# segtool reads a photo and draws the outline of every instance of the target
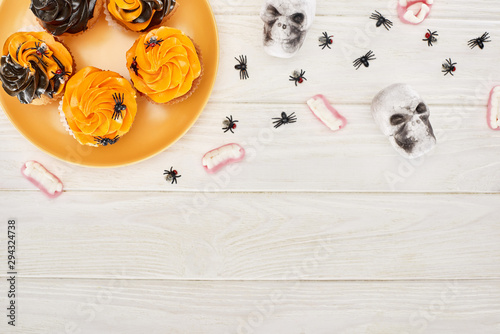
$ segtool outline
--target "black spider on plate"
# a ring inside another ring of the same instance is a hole
[[[289,115],[288,116],[285,112],[281,112],[281,117],[277,118],[271,118],[274,120],[273,123],[275,128],[277,128],[284,124],[294,123],[297,121],[297,117],[296,117],[294,112]]]
[[[331,49],[330,45],[333,44],[333,39],[331,38],[335,37],[333,35],[329,36],[327,32],[323,32],[322,34],[323,35],[319,37],[319,42],[322,43],[318,46],[321,47],[323,48],[321,49],[325,49],[325,47],[328,47],[330,49]]]
[[[112,117],[113,120],[116,120],[123,117],[122,112],[122,111],[126,110],[126,106],[124,103],[124,93],[120,94],[115,93],[114,92],[113,97],[115,104]]]
[[[380,27],[382,25],[388,30],[393,27],[393,22],[383,16],[380,12],[376,11],[374,12],[376,13],[372,13],[370,17],[370,19],[377,20],[376,27]]]
[[[472,49],[476,47],[477,45],[480,49],[484,49],[484,43],[489,42],[491,42],[491,40],[489,40],[490,37],[488,32],[485,32],[482,36],[474,39],[471,39],[468,43],[469,47]]]
[[[437,31],[432,32],[431,30],[427,29],[428,32],[425,35],[425,39],[422,40],[428,42],[428,46],[433,46],[432,42],[433,43],[437,42],[437,40],[436,36],[439,36],[437,32]]]
[[[104,146],[111,145],[115,144],[120,138],[118,135],[113,138],[109,138],[98,136],[100,137],[95,137],[94,139],[98,145]]]
[[[236,61],[238,61],[238,63],[239,64],[235,65],[235,69],[239,70],[240,76],[240,80],[244,80],[249,78],[249,75],[247,69],[247,56],[240,55],[239,58],[239,59],[235,57]]]
[[[443,75],[451,74],[453,76],[454,74],[452,73],[456,71],[456,69],[455,65],[458,63],[452,62],[451,58],[447,59],[446,58],[446,62],[442,64],[442,72],[446,74]]]
[[[299,71],[295,71],[293,72],[293,76],[288,76],[290,77],[289,81],[293,81],[295,82],[295,86],[297,86],[297,83],[302,84],[304,80],[308,81],[307,80],[304,76],[305,72],[306,71],[300,70],[300,73]]]
[[[130,69],[134,71],[135,75],[138,76],[138,64],[136,59],[138,58],[136,57],[135,56],[132,60],[132,62],[130,66]]]
[[[173,167],[171,167],[170,170],[164,170],[163,176],[164,175],[166,175],[165,178],[167,181],[171,181],[171,184],[174,184],[174,181],[177,185],[177,178],[180,178],[181,176],[180,174],[179,176],[177,170],[173,170]]]
[[[232,115],[229,116],[231,117],[226,117],[226,121],[225,119],[223,122],[224,127],[221,129],[225,131],[223,132],[226,133],[228,131],[232,132],[230,133],[234,133],[233,130],[238,126],[234,123],[238,122],[238,120],[233,120]]]
[[[358,70],[363,64],[365,67],[369,67],[369,61],[374,60],[376,59],[374,54],[371,50],[363,56],[357,59],[353,62],[353,66],[357,68],[355,69]]]
[[[149,41],[143,44],[146,45],[146,51],[149,47],[153,48],[157,45],[162,45],[160,44],[164,41],[163,39],[159,39],[155,36],[153,36],[148,40]]]

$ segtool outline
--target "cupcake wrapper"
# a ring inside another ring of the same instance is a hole
[[[72,137],[76,139],[76,138],[68,123],[65,115],[63,111],[63,101],[61,98],[58,109],[61,123],[62,123],[65,129]]]

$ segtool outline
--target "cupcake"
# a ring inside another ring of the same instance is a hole
[[[4,90],[11,96],[17,97],[22,104],[45,105],[55,100],[62,95],[65,83],[74,70],[74,61],[68,49],[47,32],[19,32],[10,36],[4,44],[0,67],[0,79]]]
[[[94,67],[85,67],[76,73],[67,83],[62,102],[62,112],[70,132],[80,144],[97,147],[115,144],[118,140],[130,130],[137,111],[136,94],[130,82],[115,72],[101,70]]]
[[[166,27],[161,27],[140,36],[126,55],[128,68],[135,88],[154,102],[161,104],[171,104],[179,102],[190,96],[198,86],[202,76],[202,64],[199,50],[194,45],[190,38],[177,29]]]
[[[48,32],[55,36],[62,36],[79,34],[90,28],[97,20],[103,11],[105,0],[31,0],[30,8],[40,25]]]
[[[133,31],[139,32],[143,32],[158,26],[160,25],[173,15],[178,6],[175,0],[107,0],[108,2],[107,8],[113,19],[122,26]]]

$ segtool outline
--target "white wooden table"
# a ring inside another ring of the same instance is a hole
[[[266,56],[261,46],[262,23],[258,15],[262,0],[211,0],[220,33],[221,59],[217,82],[209,104],[196,124],[178,143],[156,157],[132,166],[112,169],[96,169],[74,166],[46,155],[21,136],[0,112],[0,216],[1,310],[0,333],[218,333],[329,334],[500,333],[500,133],[486,127],[486,99],[492,86],[500,83],[500,3],[496,0],[437,0],[430,19],[420,26],[403,25],[394,14],[396,0],[319,0],[316,20],[299,55],[287,61]],[[431,120],[439,142],[434,152],[412,163],[399,157],[375,125],[368,108],[372,98],[379,90],[394,82],[410,83],[431,107]],[[16,219],[18,227],[17,327],[7,326],[6,239],[7,219]],[[19,174],[22,163],[37,159],[64,181],[66,192],[54,201],[46,198]],[[202,154],[230,141],[246,147],[248,157],[235,168],[210,177],[199,164]],[[334,134],[316,120],[304,104],[308,97],[322,92],[350,122],[344,130]],[[385,14],[396,23],[391,31],[376,28],[368,18],[375,9]],[[248,55],[250,80],[240,82],[233,57],[243,54]],[[299,121],[273,130],[271,120],[283,111],[296,113]],[[368,67],[355,72],[351,61],[372,49],[378,58]],[[493,39],[483,50],[467,48],[467,41],[488,31]],[[307,82],[296,88],[287,78],[294,69],[306,69]],[[441,62],[450,57],[458,63],[455,77],[441,75]],[[230,114],[239,121],[235,134],[221,132],[221,121]],[[173,165],[182,176],[177,185],[168,184],[161,173]],[[324,30],[335,36],[332,50],[318,48],[318,38]],[[439,42],[430,49],[422,39],[427,29],[439,31]]]

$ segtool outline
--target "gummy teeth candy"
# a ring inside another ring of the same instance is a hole
[[[397,10],[399,18],[403,23],[416,25],[422,23],[428,16],[431,10],[434,0],[398,0]]]
[[[63,185],[61,181],[54,175],[47,170],[44,166],[39,163],[35,161],[28,161],[22,166],[21,171],[24,176],[50,198],[54,198],[59,196],[63,190]]]
[[[500,86],[495,86],[491,91],[489,100],[488,105],[488,110],[487,119],[489,127],[494,130],[500,130]]]
[[[204,167],[208,173],[215,173],[220,169],[228,164],[240,161],[244,158],[245,154],[245,150],[239,144],[231,143],[233,144],[228,144],[215,149],[208,152],[203,156],[202,163]]]
[[[348,121],[341,115],[337,111],[328,101],[323,95],[319,94],[308,100],[307,104],[312,113],[324,124],[333,131],[337,131],[345,127]]]

